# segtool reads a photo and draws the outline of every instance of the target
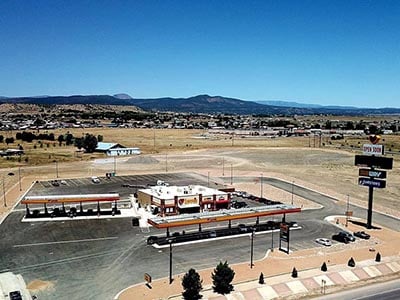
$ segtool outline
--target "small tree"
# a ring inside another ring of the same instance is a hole
[[[90,153],[94,152],[97,146],[98,140],[97,142],[97,138],[94,135],[90,134],[86,134],[84,138],[83,139],[83,148],[84,148],[86,152]]]
[[[213,291],[220,294],[224,295],[225,294],[229,294],[234,288],[232,284],[231,283],[234,277],[235,273],[229,266],[226,260],[225,263],[220,262],[215,268],[213,274],[212,272],[213,287]]]
[[[348,266],[351,267],[355,267],[355,262],[353,258],[354,257],[351,257],[348,262]]]
[[[262,272],[261,271],[259,278],[259,284],[264,284],[265,283],[264,278],[264,276]]]
[[[62,142],[64,141],[64,135],[59,135],[57,141],[58,139],[59,145],[60,146],[62,146]]]
[[[321,267],[321,271],[326,272],[327,270],[327,266],[325,262],[324,262]]]
[[[378,252],[376,255],[375,261],[378,262],[382,261],[381,260],[381,254]]]
[[[196,269],[191,268],[184,276],[182,279],[182,285],[184,289],[182,295],[185,300],[197,300],[202,298],[202,295],[200,295],[200,291],[202,290],[202,280],[200,279],[200,275],[194,270]]]
[[[292,275],[290,275],[294,278],[297,278],[298,277],[298,273],[296,268],[294,267],[292,271]]]

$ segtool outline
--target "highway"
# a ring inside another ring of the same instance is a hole
[[[400,299],[400,278],[395,280],[373,284],[369,284],[366,286],[359,287],[354,289],[347,290],[342,292],[330,294],[322,297],[314,298],[317,300],[334,300],[338,299],[345,300],[377,300],[375,299],[384,300],[396,300]]]

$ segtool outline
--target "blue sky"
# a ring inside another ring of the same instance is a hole
[[[400,1],[336,1],[330,0],[298,1],[79,1],[1,0],[0,8],[0,95],[13,96],[127,93],[137,98],[164,97],[185,97],[201,94],[219,95],[248,100],[282,100],[329,105],[351,105],[365,107],[400,107]]]

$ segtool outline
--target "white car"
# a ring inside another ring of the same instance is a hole
[[[330,240],[325,238],[317,238],[315,241],[315,242],[325,246],[331,246],[332,244]]]
[[[98,184],[96,183],[100,183],[100,179],[96,176],[92,176],[91,178],[92,182]]]

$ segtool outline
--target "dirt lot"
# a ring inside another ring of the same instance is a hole
[[[21,177],[25,179],[26,186],[34,180],[53,179],[57,177],[57,171],[60,178],[86,177],[94,175],[103,176],[108,172],[116,170],[118,175],[169,172],[194,171],[215,179],[223,176],[225,184],[230,184],[231,178],[235,186],[235,177],[247,175],[260,177],[262,172],[264,177],[276,177],[326,193],[345,202],[349,194],[350,203],[366,205],[368,194],[368,188],[357,185],[358,168],[354,166],[354,153],[339,150],[319,149],[304,147],[262,147],[252,148],[228,147],[230,148],[193,150],[179,152],[175,151],[131,157],[117,157],[114,164],[114,158],[103,158],[92,161],[71,162],[21,168]],[[374,209],[400,217],[398,206],[398,196],[400,192],[400,172],[398,163],[395,157],[394,169],[388,172],[387,189],[375,189],[374,198]],[[5,169],[4,179],[6,191],[13,187],[19,194],[18,183],[18,168]],[[287,193],[276,195],[277,191],[265,184],[264,192],[267,197],[277,197],[281,201],[287,201],[289,197]],[[257,181],[244,187],[238,185],[238,189],[245,189],[256,194],[260,194],[260,186]],[[6,197],[9,205],[17,199],[7,192]],[[13,172],[15,176],[6,176],[9,171]],[[0,211],[5,211],[3,206]]]

